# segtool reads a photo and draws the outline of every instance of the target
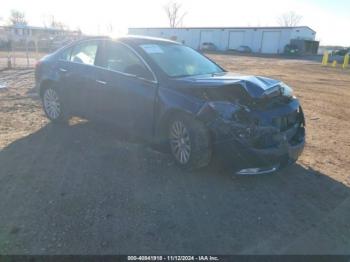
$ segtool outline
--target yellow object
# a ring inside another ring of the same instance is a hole
[[[336,67],[337,65],[337,61],[335,59],[332,64],[332,67]]]
[[[348,67],[349,66],[350,54],[347,54],[346,56],[345,54],[343,66],[344,69]]]
[[[322,61],[322,65],[327,66],[328,64],[329,56],[329,52],[327,51],[325,51],[323,57]]]

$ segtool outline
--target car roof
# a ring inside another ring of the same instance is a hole
[[[152,37],[142,36],[127,35],[129,36],[118,37],[120,38],[112,39],[113,40],[118,40],[122,42],[133,44],[138,44],[136,45],[143,44],[155,44],[168,43],[179,44],[179,43],[168,39]]]
[[[72,43],[72,44],[76,44],[87,40],[103,40],[118,41],[122,42],[126,44],[132,44],[136,45],[145,44],[159,44],[163,43],[182,44],[168,39],[151,37],[143,36],[137,36],[127,35],[129,36],[125,36],[114,38],[113,38],[106,36],[87,36],[73,42]]]

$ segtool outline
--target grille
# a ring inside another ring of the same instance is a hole
[[[297,123],[298,119],[298,111],[294,111],[294,112],[284,116],[274,118],[272,121],[273,126],[277,128],[282,132],[287,130],[294,126]]]
[[[250,104],[251,107],[256,109],[265,110],[276,108],[287,104],[290,103],[291,99],[291,98],[284,96],[274,96],[276,97],[272,97],[264,99],[257,100],[252,102],[252,104]]]

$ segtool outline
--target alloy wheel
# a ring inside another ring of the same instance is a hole
[[[170,144],[172,152],[175,157],[179,163],[184,165],[188,163],[190,159],[191,153],[191,144],[190,135],[188,130],[185,125],[182,121],[174,121],[171,126],[170,129]]]
[[[61,107],[58,94],[57,93],[54,89],[50,88],[45,91],[43,98],[44,107],[47,114],[51,119],[58,119],[61,113]]]

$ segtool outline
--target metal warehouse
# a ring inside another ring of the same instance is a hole
[[[286,45],[292,44],[298,47],[301,53],[308,53],[313,54],[317,52],[319,42],[315,41],[316,32],[309,27],[305,26],[299,26],[297,27],[218,27],[206,28],[198,27],[176,28],[129,28],[128,34],[133,35],[139,35],[166,38],[181,42],[195,49],[201,49],[201,45],[210,43],[216,49],[221,51],[236,50],[242,47],[248,47],[253,53],[274,54],[284,53]]]

